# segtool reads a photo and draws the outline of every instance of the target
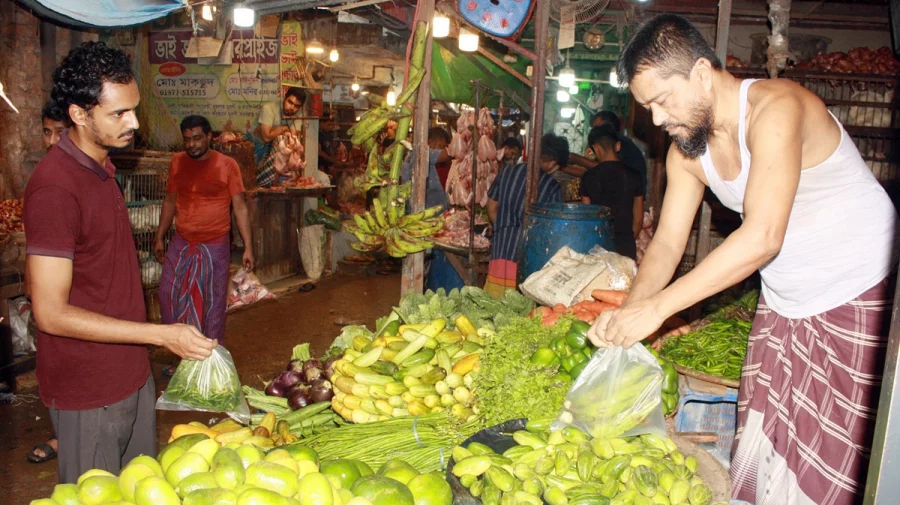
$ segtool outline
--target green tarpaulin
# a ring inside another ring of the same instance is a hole
[[[471,81],[479,80],[485,85],[499,91],[503,89],[498,83],[513,91],[528,104],[530,97],[530,88],[516,78],[487,59],[476,53],[464,53],[446,48],[436,40],[434,45],[432,65],[432,85],[431,89],[432,99],[441,101],[474,105],[475,95]],[[529,60],[519,57],[519,62],[509,65],[524,75]],[[498,107],[498,99],[495,95],[483,101],[483,106]],[[473,62],[474,58],[490,71],[489,75]],[[504,106],[517,107],[510,99],[504,97]],[[456,40],[448,40],[446,44],[455,44]]]

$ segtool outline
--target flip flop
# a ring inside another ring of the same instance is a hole
[[[51,460],[57,457],[57,451],[52,448],[48,443],[42,443],[35,446],[30,453],[26,456],[28,461],[32,463],[43,463],[47,461]],[[38,449],[44,452],[44,456],[42,457],[36,455],[35,452]]]
[[[312,283],[308,283],[299,287],[299,291],[302,292],[309,292],[315,289],[316,285]]]

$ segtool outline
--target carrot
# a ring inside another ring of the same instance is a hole
[[[558,313],[553,313],[548,316],[542,319],[542,326],[547,327],[555,325],[558,321],[560,314]]]
[[[573,315],[580,320],[587,323],[593,323],[593,322],[596,318],[596,316],[588,312],[580,312]]]
[[[561,304],[555,304],[552,309],[554,313],[561,314],[563,314],[567,312],[567,308],[565,305]]]
[[[621,306],[624,302],[628,295],[628,292],[624,291],[608,290],[602,290],[598,289],[592,291],[591,295],[595,300],[612,304],[617,307]]]
[[[584,308],[589,311],[595,314],[599,314],[606,310],[606,306],[609,305],[603,302],[593,301],[595,300],[584,301],[583,303]]]
[[[545,318],[554,312],[549,308],[551,307],[541,306],[540,309],[540,313],[542,317],[543,318]]]

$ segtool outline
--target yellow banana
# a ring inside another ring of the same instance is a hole
[[[360,215],[353,215],[353,218],[358,228],[363,232],[368,234],[372,234],[373,230],[369,226],[368,222]]]

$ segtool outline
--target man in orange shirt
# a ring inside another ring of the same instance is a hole
[[[164,265],[159,288],[161,315],[164,323],[184,322],[195,326],[207,337],[223,343],[227,291],[229,279],[231,207],[233,206],[239,231],[245,245],[243,264],[245,269],[252,270],[255,262],[252,247],[249,217],[240,170],[237,164],[232,158],[210,149],[211,129],[209,121],[201,116],[191,115],[180,123],[186,151],[174,155],[170,164],[166,198],[162,207],[154,251],[157,260]],[[176,231],[166,253],[164,239],[177,215]]]

